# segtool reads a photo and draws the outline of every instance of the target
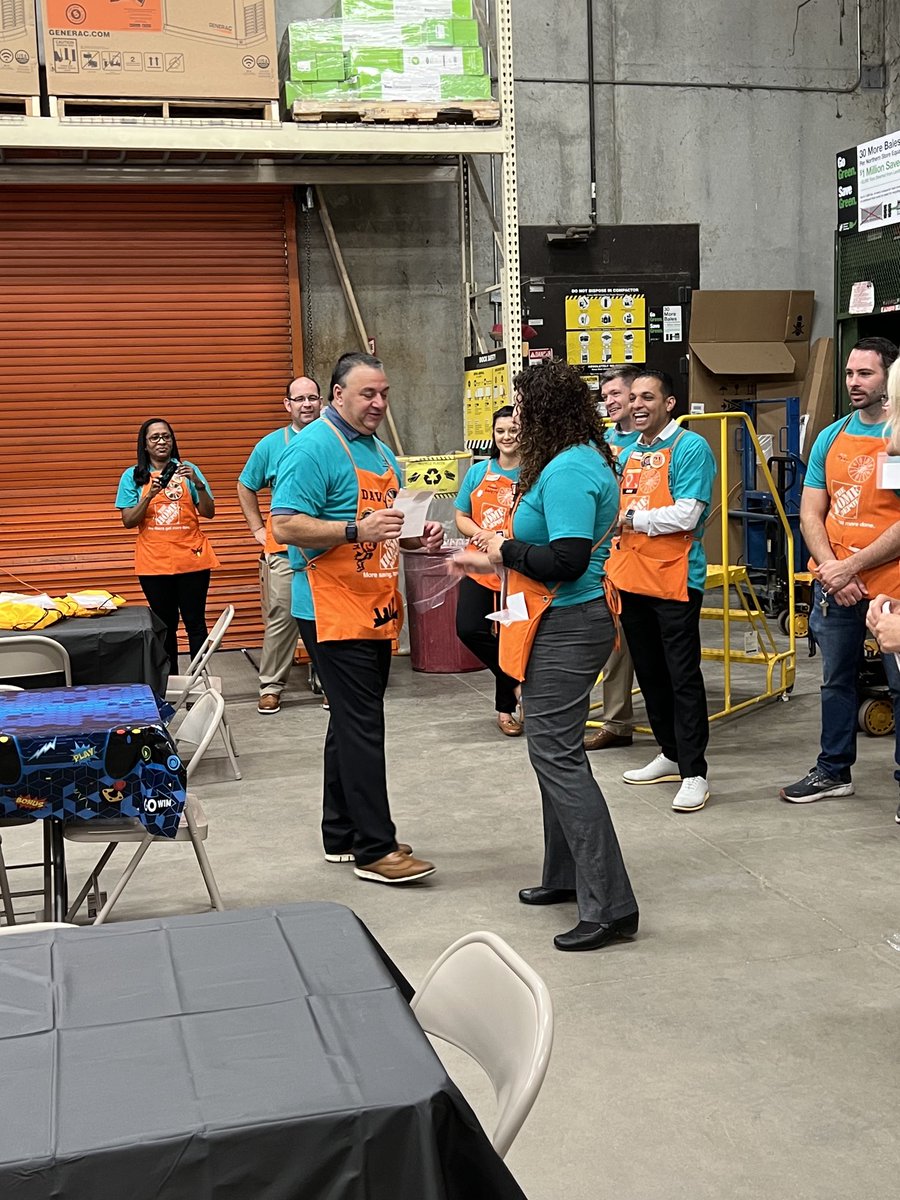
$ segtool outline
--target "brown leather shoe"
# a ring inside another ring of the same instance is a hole
[[[584,749],[589,751],[630,746],[633,744],[633,735],[619,735],[605,729],[600,729],[584,737]]]
[[[362,879],[389,884],[398,884],[416,882],[434,873],[436,868],[432,863],[404,854],[398,849],[373,863],[354,867],[354,873]]]
[[[273,714],[279,712],[281,707],[280,696],[274,693],[266,693],[259,696],[258,707],[258,712],[262,714]]]
[[[326,862],[336,864],[344,864],[356,861],[352,852],[339,852],[333,853],[325,852],[324,857]],[[397,853],[408,856],[412,855],[412,848],[408,843],[397,842]]]
[[[497,724],[499,729],[505,736],[512,737],[516,737],[521,736],[523,729],[523,723],[519,720],[515,714],[501,713],[497,713]]]

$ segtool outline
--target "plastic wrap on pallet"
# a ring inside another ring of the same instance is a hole
[[[437,18],[444,19],[471,19],[473,15],[473,0],[340,0],[340,13],[345,19],[366,21],[393,20],[399,23]]]
[[[474,100],[491,98],[491,80],[486,76],[446,75],[436,71],[420,70],[399,72],[370,70],[361,72],[347,81],[344,98],[377,101],[400,101],[430,103],[458,100]]]

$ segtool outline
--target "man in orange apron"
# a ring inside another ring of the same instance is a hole
[[[900,590],[900,499],[892,488],[878,485],[886,452],[885,401],[888,368],[898,356],[898,348],[885,338],[864,338],[849,353],[845,376],[851,411],[821,432],[811,451],[801,501],[801,530],[811,554],[810,568],[816,576],[809,628],[822,653],[821,742],[817,763],[802,779],[781,789],[780,798],[793,803],[809,803],[823,798],[853,795],[851,769],[855,761],[859,703],[857,691],[858,670],[866,634],[868,602],[881,592],[896,596]],[[895,715],[895,779],[900,780],[900,675],[893,654],[882,655]]]
[[[664,372],[648,371],[634,379],[632,415],[640,437],[622,459],[620,537],[613,540],[606,573],[621,595],[621,618],[651,727],[661,751],[647,767],[624,772],[624,782],[637,785],[682,781],[671,807],[678,812],[697,811],[705,806],[709,795],[705,754],[709,733],[705,688],[701,667],[700,613],[706,581],[706,560],[702,542],[703,524],[708,513],[717,466],[705,438],[678,426],[670,417],[676,403],[671,378]]]
[[[389,806],[384,749],[384,695],[391,663],[391,642],[398,632],[400,602],[397,585],[403,515],[392,508],[399,486],[400,471],[394,454],[375,435],[387,412],[389,385],[381,362],[369,354],[343,354],[332,375],[329,404],[322,416],[291,441],[279,462],[271,509],[274,537],[288,546],[293,573],[292,611],[316,671],[330,700],[330,719],[324,747],[323,843],[328,862],[353,862],[358,877],[387,884],[413,883],[434,873],[434,865],[413,856],[410,846],[397,842]],[[426,522],[424,538],[403,540],[404,547],[435,550],[443,543],[443,527],[437,522]]]
[[[265,634],[260,658],[258,711],[266,716],[280,711],[280,697],[288,679],[297,645],[297,626],[291,611],[291,588],[293,574],[285,547],[277,542],[271,532],[271,519],[262,517],[257,493],[264,488],[272,489],[276,475],[275,468],[289,442],[307,425],[319,416],[321,409],[320,389],[316,381],[307,375],[289,382],[283,404],[291,419],[289,424],[265,436],[254,447],[238,479],[237,490],[242,511],[250,529],[261,548],[260,575],[265,604]]]
[[[601,728],[587,733],[584,739],[584,748],[589,751],[630,746],[633,740],[633,721],[632,690],[634,674],[633,664],[626,640],[620,629],[619,646],[613,651],[603,669],[603,723]],[[607,431],[606,439],[619,465],[637,440],[639,433],[633,423],[631,391],[635,375],[634,369],[622,367],[610,372],[602,382],[600,390],[607,417],[615,423]]]

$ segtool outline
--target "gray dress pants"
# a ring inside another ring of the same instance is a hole
[[[542,800],[545,850],[542,883],[544,887],[576,890],[580,920],[603,924],[634,913],[638,909],[604,797],[593,775],[583,744],[584,723],[588,716],[591,691],[601,668],[609,657],[614,638],[613,623],[603,598],[568,607],[550,607],[541,619],[530,656],[523,692],[528,753],[539,783]]]

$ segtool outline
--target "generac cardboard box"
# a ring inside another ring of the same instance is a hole
[[[33,0],[14,0],[10,3],[0,0],[0,95],[38,96],[40,91],[37,34]]]
[[[275,99],[278,95],[277,48],[275,22],[275,0],[80,0],[40,0],[48,93],[61,96],[185,99]]]

